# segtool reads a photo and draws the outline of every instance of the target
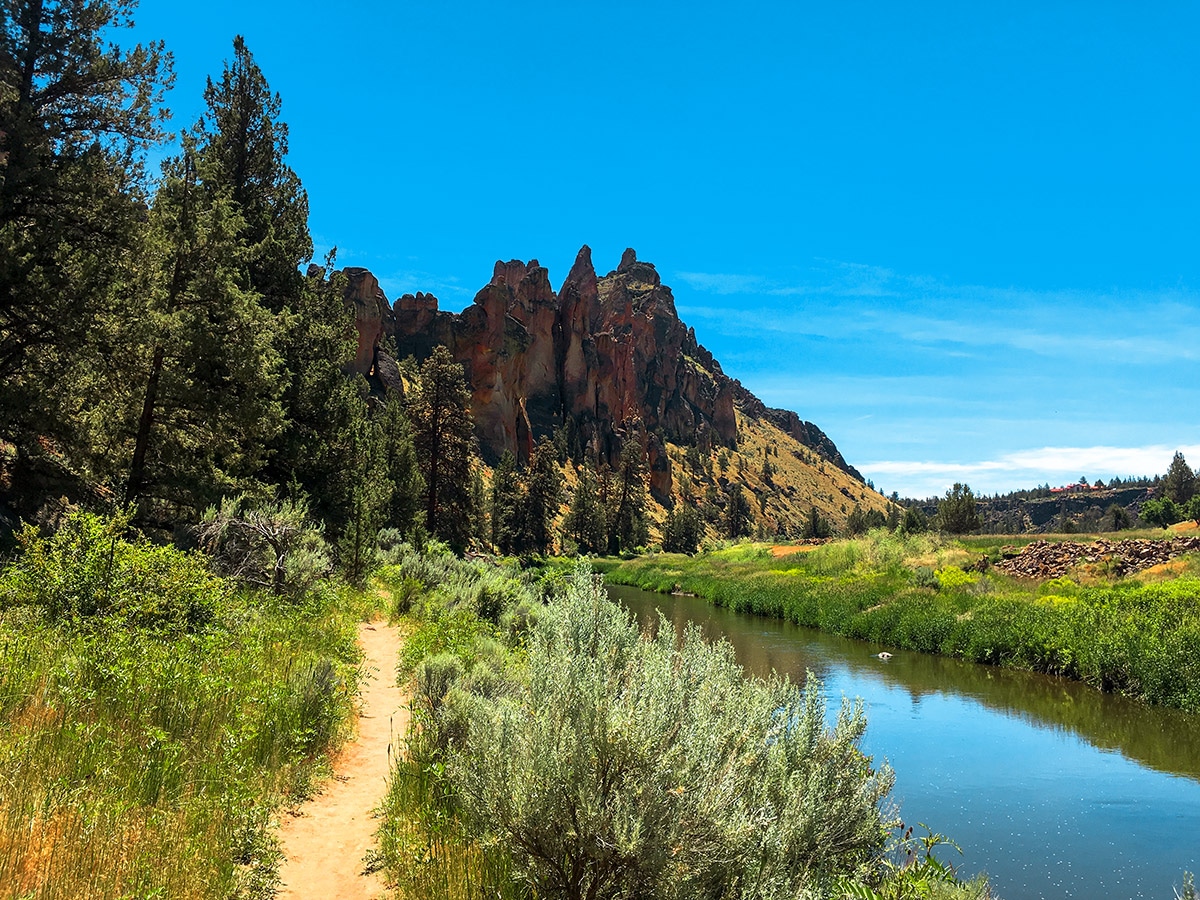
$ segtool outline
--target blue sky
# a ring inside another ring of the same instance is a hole
[[[210,2],[200,6],[142,0],[136,38],[163,38],[176,56],[175,127],[197,118],[206,74],[218,74],[236,33],[243,34],[282,103],[291,132],[291,161],[310,193],[313,235],[321,251],[337,245],[341,264],[371,267],[389,295],[432,290],[448,310],[467,306],[498,258],[540,259],[558,286],[581,244],[588,242],[600,273],[613,269],[626,245],[657,265],[685,320],[726,369],[771,405],[792,408],[827,431],[848,459],[885,491],[923,497],[965,480],[979,492],[1164,471],[1175,448],[1200,464],[1200,7],[1190,3],[758,3],[745,10],[726,3],[411,3]]]

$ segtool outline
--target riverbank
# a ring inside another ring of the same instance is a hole
[[[1089,564],[1068,576],[1041,582],[1013,577],[994,570],[976,571],[980,559],[1000,559],[1000,540],[993,538],[951,540],[932,535],[903,536],[878,531],[862,539],[838,541],[782,556],[769,545],[743,544],[699,555],[655,554],[628,560],[599,560],[593,565],[611,581],[659,592],[691,593],[731,610],[769,616],[893,649],[913,650],[1074,678],[1099,689],[1188,710],[1200,710],[1200,661],[1194,650],[1200,643],[1200,571],[1195,554],[1184,556],[1165,571],[1148,570],[1133,577],[1112,577],[1103,571],[1103,563]]]
[[[436,554],[398,552],[380,575],[381,589],[409,630],[399,670],[412,682],[413,714],[407,752],[394,769],[379,836],[382,861],[400,897],[476,898],[539,895],[572,898],[618,896],[635,890],[653,897],[712,895],[878,897],[921,895],[946,900],[982,900],[992,895],[985,879],[963,883],[931,853],[945,838],[915,836],[900,825],[887,798],[893,773],[864,755],[859,746],[866,724],[861,708],[849,701],[827,721],[823,687],[814,677],[803,688],[777,677],[745,676],[727,642],[708,643],[693,629],[678,643],[668,634],[652,640],[585,569],[535,578],[530,572]]]

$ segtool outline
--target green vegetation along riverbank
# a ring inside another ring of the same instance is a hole
[[[1095,573],[1075,579],[1063,577],[1041,582],[1012,578],[993,571],[970,571],[981,557],[998,551],[998,538],[951,540],[928,534],[906,536],[879,531],[861,539],[839,541],[778,557],[767,545],[744,544],[695,556],[656,554],[628,560],[601,560],[594,565],[611,581],[661,592],[678,591],[697,595],[732,610],[781,618],[802,625],[888,647],[942,654],[982,663],[1017,667],[1077,679],[1098,688],[1190,710],[1200,709],[1200,659],[1194,651],[1200,643],[1200,570],[1194,557],[1182,557],[1168,577],[1148,572],[1135,577],[1111,579]]]
[[[290,600],[248,590],[211,573],[205,556],[154,545],[130,535],[127,521],[76,513],[49,539],[27,530],[22,555],[0,573],[0,898],[264,898],[274,896],[279,853],[271,824],[282,804],[301,800],[313,789],[329,751],[346,736],[357,683],[356,613],[364,601],[351,591],[325,586]]]
[[[394,770],[381,830],[382,859],[401,897],[713,898],[984,898],[991,895],[985,880],[963,884],[931,855],[943,837],[902,835],[887,796],[892,780],[888,767],[876,767],[857,747],[866,724],[861,707],[846,701],[832,723],[826,721],[822,686],[745,677],[727,643],[709,644],[692,628],[678,644],[671,628],[648,638],[584,567],[535,580],[531,573],[398,548],[380,578],[411,631],[399,665],[413,680],[414,707],[408,754]]]

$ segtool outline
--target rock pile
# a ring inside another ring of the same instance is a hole
[[[1112,575],[1132,574],[1166,562],[1184,553],[1200,551],[1200,536],[1160,540],[1131,539],[1116,541],[1101,539],[1088,543],[1036,541],[1019,550],[1012,546],[1001,548],[1003,560],[995,564],[996,569],[1010,575],[1044,580],[1063,576],[1072,568],[1082,563],[1110,563]]]

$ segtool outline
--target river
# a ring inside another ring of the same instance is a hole
[[[810,669],[823,680],[832,707],[844,696],[863,698],[869,725],[862,749],[878,761],[886,759],[896,772],[895,799],[904,822],[923,835],[919,822],[953,838],[964,854],[941,855],[965,875],[986,871],[1002,900],[1067,897],[1172,899],[1184,872],[1200,870],[1200,718],[1172,710],[1151,707],[1064,680],[901,651],[885,662],[875,655],[885,648],[832,636],[777,620],[732,613],[697,598],[661,595],[611,584],[608,591],[646,623],[656,621],[659,609],[679,629],[695,621],[709,638],[729,640],[745,670],[762,676],[775,671],[800,681]]]

